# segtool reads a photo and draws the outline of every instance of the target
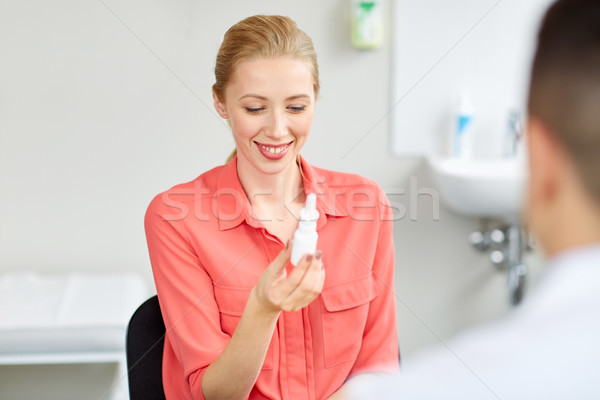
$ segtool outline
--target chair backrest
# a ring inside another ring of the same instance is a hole
[[[130,400],[165,400],[165,396],[162,381],[162,365],[165,330],[165,326],[162,317],[157,296],[155,295],[147,300],[136,310],[131,318],[127,329],[126,346],[127,363]]]

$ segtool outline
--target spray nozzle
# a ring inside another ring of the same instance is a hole
[[[319,218],[319,213],[316,208],[316,196],[313,192],[306,195],[306,201],[305,206],[300,212],[300,216],[301,220],[306,221],[315,221]]]

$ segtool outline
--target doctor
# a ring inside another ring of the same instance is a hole
[[[528,106],[529,115],[528,126],[530,181],[528,188],[528,214],[530,226],[549,258],[543,279],[517,311],[501,322],[466,333],[427,352],[393,379],[385,380],[365,376],[353,379],[347,394],[349,398],[364,399],[596,399],[600,398],[600,382],[597,377],[600,357],[600,37],[600,0],[559,0],[550,7],[542,22],[532,69]]]

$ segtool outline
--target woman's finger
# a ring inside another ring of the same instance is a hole
[[[291,256],[292,240],[289,240],[286,245],[284,249],[280,251],[276,258],[271,262],[263,274],[266,274],[267,281],[271,282],[275,281],[281,274],[283,272],[289,261]]]
[[[273,287],[273,293],[274,297],[278,298],[282,301],[288,297],[295,290],[302,280],[308,268],[310,267],[313,257],[314,256],[310,255],[303,256],[298,264],[285,279],[277,283],[277,285]]]
[[[296,287],[282,303],[282,309],[287,310],[297,310],[304,307],[314,300],[318,296],[322,289],[324,281],[324,271],[322,268],[322,263],[320,257],[320,253],[319,251],[311,261],[302,279]]]

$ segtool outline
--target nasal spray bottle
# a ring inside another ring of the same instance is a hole
[[[313,192],[306,196],[306,203],[304,208],[300,210],[300,219],[297,230],[295,231],[293,239],[293,245],[291,257],[292,264],[296,266],[299,262],[303,255],[315,253],[317,245],[318,235],[316,231],[316,222],[319,216],[319,214],[316,208],[316,196]]]

